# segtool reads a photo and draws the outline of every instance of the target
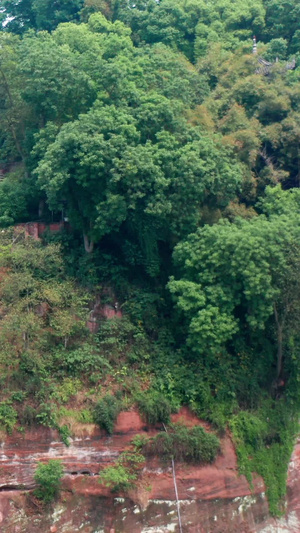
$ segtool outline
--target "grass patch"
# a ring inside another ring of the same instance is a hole
[[[145,455],[152,456],[157,456],[165,460],[169,460],[173,457],[175,460],[188,463],[201,464],[211,463],[215,460],[220,448],[220,440],[213,434],[207,433],[201,426],[197,426],[190,428],[180,424],[171,424],[168,429],[168,433],[162,432],[150,439],[141,443],[142,450]]]
[[[94,431],[95,426],[93,418],[93,414],[91,410],[87,409],[75,410],[77,409],[68,409],[65,407],[61,407],[57,413],[57,419],[60,427],[67,427],[69,432],[69,436],[82,438],[84,437],[91,436]]]

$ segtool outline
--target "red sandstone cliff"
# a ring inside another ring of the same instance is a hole
[[[136,412],[124,412],[119,415],[114,435],[109,437],[97,430],[88,436],[74,439],[69,447],[64,446],[58,439],[55,431],[43,428],[21,435],[14,434],[1,444],[0,461],[0,530],[4,533],[76,533],[108,533],[112,530],[116,533],[161,533],[169,531],[179,532],[171,468],[165,467],[154,461],[147,463],[139,488],[127,495],[114,495],[106,488],[99,484],[97,474],[102,467],[112,462],[136,434],[145,432],[144,425]],[[244,476],[238,476],[236,456],[230,437],[225,434],[221,444],[221,453],[213,465],[202,467],[193,467],[185,465],[176,465],[176,474],[184,532],[195,533],[251,533],[300,532],[300,443],[296,446],[290,465],[286,519],[277,522],[269,518],[263,482],[258,476],[254,481],[254,488],[252,492]],[[37,461],[58,458],[64,462],[65,474],[60,501],[50,508],[42,510],[37,507],[25,490],[33,487],[33,474]],[[200,422],[184,408],[174,419],[183,418],[188,425]]]

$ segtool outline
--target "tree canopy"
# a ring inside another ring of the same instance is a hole
[[[299,311],[299,285],[297,281],[297,274],[299,267],[299,189],[291,196],[290,191],[282,194],[277,188],[277,198],[271,188],[262,204],[263,213],[248,220],[238,218],[232,223],[224,221],[212,226],[206,226],[190,236],[186,241],[177,245],[173,257],[183,270],[183,276],[179,281],[171,280],[168,286],[176,298],[177,305],[187,319],[188,335],[188,342],[192,350],[198,354],[216,357],[235,336],[243,334],[249,339],[261,330],[266,330],[272,317],[275,321],[277,332],[277,377],[282,373],[283,343],[288,346],[288,336],[283,340],[286,323],[295,321]],[[279,214],[274,204],[280,198],[280,208]]]
[[[113,405],[139,405],[146,388],[144,409],[156,412],[161,397],[168,413],[184,404],[223,431],[229,426],[236,442],[241,471],[249,477],[252,469],[264,475],[270,504],[277,513],[286,466],[300,404],[299,314],[300,224],[300,92],[300,9],[298,0],[55,0],[3,0],[0,10],[0,378],[0,426],[9,431],[17,424],[41,423],[59,431],[66,444],[73,425],[95,421],[95,405],[102,405],[99,422],[110,416],[106,396]],[[266,449],[271,457],[266,474]],[[33,227],[36,231],[34,240],[28,235]],[[276,468],[276,487],[271,488]]]

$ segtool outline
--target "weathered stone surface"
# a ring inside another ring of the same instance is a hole
[[[179,532],[176,504],[174,500],[149,500],[147,508],[143,510],[130,499],[106,497],[100,496],[71,494],[66,492],[62,500],[50,510],[44,510],[42,514],[37,514],[28,501],[25,496],[11,492],[0,498],[1,506],[5,500],[8,508],[6,518],[3,522],[1,532],[6,533],[16,533],[17,529],[22,533],[32,533],[51,532],[55,526],[59,533],[73,533],[77,532],[90,533],[109,533],[112,529],[116,533],[165,533],[170,531]],[[234,501],[223,500],[203,501],[190,499],[180,501],[180,505],[183,528],[184,533],[250,533],[256,530],[256,521],[266,518],[266,508],[264,499],[260,496],[239,498]]]
[[[152,435],[157,431],[146,432],[143,422],[137,412],[120,413],[112,438],[96,429],[89,435],[76,439],[67,447],[59,441],[56,431],[44,428],[29,432],[24,435],[12,434],[0,447],[0,531],[4,533],[39,533],[43,532],[76,533],[110,533],[163,533],[169,531],[179,532],[178,521],[171,465],[162,466],[157,460],[147,462],[139,488],[125,496],[114,497],[110,490],[99,484],[97,473],[106,465],[112,463],[121,451],[125,449],[136,434]],[[252,492],[245,478],[238,475],[236,455],[229,435],[225,435],[221,443],[221,452],[214,464],[203,467],[194,467],[176,464],[176,474],[184,533],[251,533],[300,532],[300,502],[300,443],[296,446],[291,462],[289,475],[287,515],[286,520],[276,521],[269,519],[264,483],[260,477],[255,478]],[[48,461],[51,457],[63,460],[65,474],[60,501],[53,507],[41,511],[30,495],[22,491],[22,486],[29,488],[34,487],[33,476],[37,461]],[[185,408],[173,419],[177,421],[183,419],[185,423],[192,425],[201,422]]]

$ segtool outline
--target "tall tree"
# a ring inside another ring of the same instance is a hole
[[[288,347],[289,334],[295,335],[296,331],[291,332],[290,323],[295,324],[295,316],[299,317],[300,284],[299,279],[300,258],[299,237],[299,191],[282,193],[277,187],[277,196],[270,191],[267,202],[262,204],[265,214],[248,220],[236,219],[233,224],[225,220],[214,226],[206,226],[177,246],[174,253],[174,259],[182,273],[182,279],[169,281],[169,288],[175,298],[178,307],[185,317],[189,344],[193,352],[201,356],[217,358],[218,354],[227,347],[236,334],[240,336],[248,331],[248,335],[266,335],[266,331],[273,321],[276,333],[277,354],[274,374],[279,378],[283,371],[284,349]],[[278,196],[286,208],[276,213]],[[292,207],[288,215],[287,210]]]
[[[151,120],[145,120],[152,106],[151,100],[147,99],[136,109],[97,105],[87,115],[81,115],[78,121],[64,125],[54,141],[47,149],[36,170],[40,185],[46,192],[51,209],[58,209],[61,201],[65,200],[72,225],[83,231],[86,251],[92,251],[94,243],[100,241],[104,236],[120,230],[123,223],[134,229],[135,237],[147,255],[147,242],[156,246],[157,241],[173,240],[171,235],[178,237],[196,229],[201,219],[201,207],[206,200],[213,206],[226,205],[235,195],[241,179],[240,169],[231,159],[231,151],[221,146],[218,139],[204,137],[196,130],[182,128],[183,140],[177,140],[176,135],[165,130],[176,128],[176,116],[172,107],[164,98],[155,96],[156,110],[151,115]]]
[[[59,23],[79,20],[79,14],[83,4],[83,0],[33,0],[3,0],[2,4],[6,16],[4,28],[14,33],[22,34],[31,29],[52,31]]]

